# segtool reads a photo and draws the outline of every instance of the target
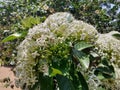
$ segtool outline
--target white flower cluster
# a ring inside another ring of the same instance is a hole
[[[84,21],[79,21],[75,19],[74,18],[70,13],[64,12],[59,12],[49,16],[45,21],[45,22],[34,27],[30,29],[29,30],[28,34],[21,44],[18,47],[18,53],[17,58],[18,62],[16,68],[16,76],[20,79],[19,84],[19,86],[23,86],[24,82],[25,83],[27,87],[28,86],[34,85],[35,82],[37,82],[36,72],[37,73],[34,68],[38,63],[36,60],[37,56],[39,56],[43,58],[39,58],[40,66],[38,70],[39,70],[39,72],[47,73],[48,71],[47,61],[42,57],[44,57],[43,54],[42,54],[37,51],[44,51],[49,45],[50,44],[52,45],[57,43],[61,43],[67,40],[70,42],[72,42],[78,40],[84,40],[88,42],[93,42],[96,40],[98,32],[97,31],[94,27],[88,24],[83,22]],[[44,67],[44,71],[43,69],[42,64]]]
[[[112,62],[117,65],[118,65],[119,68],[120,66],[120,40],[119,40],[112,35],[116,34],[120,34],[120,33],[116,31],[112,31],[112,32],[105,34],[100,34],[98,40],[96,42],[97,47],[99,51],[99,54],[101,54],[101,56],[105,56],[109,58],[111,62]]]
[[[108,81],[104,82],[105,84],[106,82],[105,86],[109,88],[111,87],[112,90],[119,90],[120,88],[119,84],[120,86],[120,40],[113,36],[113,35],[118,34],[120,35],[120,33],[116,31],[111,31],[110,33],[104,34],[100,34],[99,37],[96,42],[96,45],[100,55],[104,57],[105,56],[106,58],[107,56],[109,60],[110,58],[110,62],[113,64],[115,71],[115,80],[112,80],[112,83],[108,83]]]

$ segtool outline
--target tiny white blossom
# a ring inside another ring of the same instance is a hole
[[[76,20],[70,13],[64,12],[59,12],[49,16],[45,21],[46,22],[37,25],[32,28],[30,28],[26,37],[25,38],[18,47],[17,58],[18,62],[16,68],[16,75],[20,81],[20,85],[18,86],[23,86],[25,82],[27,87],[28,86],[30,85],[30,86],[34,85],[37,81],[36,73],[38,73],[33,67],[38,64],[38,62],[36,62],[36,58],[37,56],[41,56],[41,58],[39,58],[39,67],[38,68],[39,72],[43,72],[44,75],[48,75],[48,68],[49,68],[47,64],[47,60],[44,59],[44,54],[40,53],[42,52],[37,52],[40,50],[44,51],[49,45],[53,45],[55,44],[64,42],[67,38],[69,42],[68,43],[74,42],[76,40],[81,40],[79,39],[89,42],[95,42],[97,34],[98,34],[97,30],[92,26],[82,21]],[[70,37],[70,42],[69,40]],[[46,56],[45,58],[47,58]]]

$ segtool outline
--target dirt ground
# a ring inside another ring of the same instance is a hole
[[[12,67],[8,67],[0,66],[0,90],[22,90],[19,88],[15,87],[15,80],[14,82],[15,78],[15,77],[12,71],[11,72]]]

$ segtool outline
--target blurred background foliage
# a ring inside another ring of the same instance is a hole
[[[16,48],[22,40],[23,40],[27,33],[28,29],[33,27],[33,26],[38,24],[42,22],[51,14],[57,12],[69,12],[73,14],[76,19],[85,21],[86,22],[92,25],[101,33],[106,33],[114,30],[116,31],[120,31],[120,2],[118,2],[115,0],[61,0],[17,0],[1,0],[0,3],[0,52],[0,62],[2,62],[2,64],[8,64],[13,65],[15,64]],[[16,32],[21,34],[21,38],[16,38],[13,40],[11,40],[3,43],[2,40],[3,40],[8,36],[12,34],[16,33]]]

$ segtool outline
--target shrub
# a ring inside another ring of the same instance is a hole
[[[40,90],[40,89],[44,90],[48,89],[51,90],[55,90],[59,88],[61,90],[78,90],[82,89],[83,90],[104,89],[108,89],[111,87],[107,85],[104,83],[107,82],[112,81],[114,85],[114,86],[110,88],[114,88],[116,82],[115,80],[115,76],[116,70],[114,69],[116,64],[108,61],[111,59],[109,54],[112,53],[111,48],[115,48],[113,47],[108,47],[102,42],[101,44],[102,36],[103,35],[99,35],[96,29],[92,26],[88,24],[81,21],[76,20],[70,13],[64,12],[59,12],[49,16],[45,21],[45,22],[33,27],[33,28],[29,29],[29,31],[26,37],[21,43],[18,47],[18,49],[17,60],[18,60],[16,68],[16,76],[19,78],[16,80],[16,84],[24,90],[25,89]],[[113,38],[114,37],[110,36],[112,38],[109,38],[107,43],[104,43],[107,44],[114,45],[114,43],[113,42],[109,43]],[[114,41],[119,43],[116,45],[119,45],[120,41],[116,39]],[[119,34],[119,33],[115,33],[116,35],[114,35],[119,37]],[[109,48],[107,51],[104,47]],[[117,53],[116,49],[118,48],[114,47],[117,48],[113,50]],[[107,42],[106,38],[108,38],[109,37],[104,37]],[[106,53],[101,51],[105,51],[106,50]],[[117,61],[117,57],[115,61]],[[109,33],[108,36],[110,35]],[[100,46],[103,45],[102,47]],[[110,53],[108,52],[111,51]],[[102,52],[103,54],[100,53]],[[119,84],[118,82],[117,85]]]
[[[69,65],[71,61],[70,58],[70,46],[71,48],[73,43],[74,44],[80,41],[84,41],[90,43],[94,42],[97,37],[97,30],[92,26],[88,24],[81,21],[75,20],[73,16],[71,14],[64,12],[60,12],[62,13],[56,13],[50,16],[46,19],[44,23],[38,25],[30,29],[27,36],[19,46],[18,48],[18,52],[17,59],[18,61],[16,69],[16,75],[20,80],[19,84],[20,86],[24,86],[25,83],[26,85],[26,87],[32,86],[38,81],[40,73],[44,73],[42,77],[51,75],[51,73],[49,73],[49,69],[55,70],[55,73],[53,73],[53,76],[59,73],[66,74],[68,74],[70,66]]]

